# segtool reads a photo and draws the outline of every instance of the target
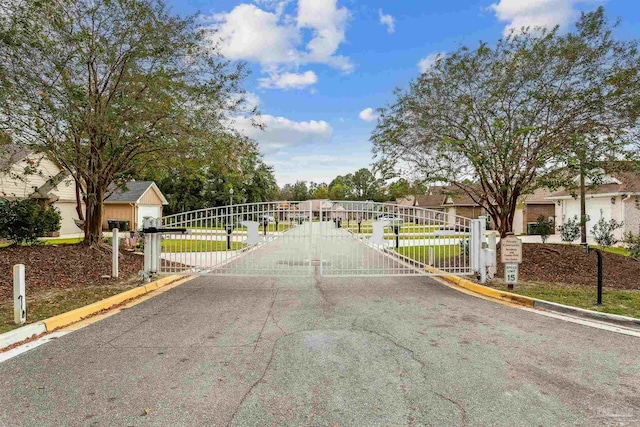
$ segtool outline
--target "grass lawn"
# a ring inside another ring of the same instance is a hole
[[[623,247],[622,248],[616,247],[607,247],[605,248],[597,246],[591,246],[591,248],[596,249],[601,249],[602,251],[616,254],[626,256],[630,256],[630,254],[629,250]]]
[[[80,243],[85,239],[80,237],[78,238],[57,238],[45,240],[40,240],[40,243],[46,245],[57,245],[72,244],[76,244]],[[7,243],[2,243],[1,245],[0,243],[0,248],[8,247],[11,244]]]
[[[27,294],[27,324],[36,322],[92,303],[117,294],[137,286],[140,282],[135,280],[131,280],[124,283],[111,284],[102,286],[93,286],[75,289],[74,288],[58,290],[52,290],[35,293]],[[0,334],[21,326],[13,323],[13,304],[12,300],[0,302]]]
[[[449,239],[456,239],[456,238],[460,239],[469,238],[469,235],[447,235],[437,236],[425,234],[426,235],[405,235],[399,234],[399,240],[413,240],[417,241],[426,240]],[[384,236],[384,239],[389,240],[395,240],[395,235],[386,233]]]
[[[628,249],[623,247],[603,247],[595,245],[590,245],[589,248],[592,249],[600,249],[601,251],[625,256],[630,256],[630,253]],[[579,246],[581,245],[572,244],[572,246]]]
[[[71,244],[76,244],[80,243],[84,241],[84,237],[78,237],[76,238],[58,238],[46,240],[41,241],[46,245]]]
[[[225,230],[225,226],[208,227],[204,227],[195,226],[191,227],[187,227],[187,229],[198,230],[218,230],[222,231]],[[282,232],[287,230],[291,227],[289,223],[284,223],[280,222],[277,231]],[[275,223],[270,223],[267,227],[267,232],[272,232],[276,231],[276,227]],[[246,227],[242,226],[239,226],[233,229],[235,230],[246,230]],[[260,225],[258,230],[262,231],[264,226]]]
[[[434,259],[438,264],[438,260],[443,260],[460,255],[460,245],[440,245],[436,246],[422,246],[402,247],[395,249],[399,254],[427,265],[429,261],[429,248],[433,248],[434,255]]]
[[[401,226],[401,233],[432,233],[443,228],[439,226],[415,225],[406,224]],[[361,225],[361,232],[373,232],[373,227],[371,222],[363,222]],[[351,221],[348,228],[353,231],[357,232],[358,228],[357,222]],[[387,232],[392,232],[391,227],[386,227],[385,230]],[[346,225],[347,225],[346,221],[343,221],[343,227],[347,228]]]
[[[219,240],[221,241],[186,239],[168,239],[162,241],[162,250],[166,252],[206,252],[227,251],[226,241]],[[238,250],[244,248],[245,244],[241,242],[233,241],[231,243],[231,250]]]
[[[640,318],[640,290],[622,290],[603,288],[603,306],[596,306],[597,290],[596,286],[572,285],[554,283],[526,281],[527,282],[519,282],[511,292],[522,295],[567,305],[608,313]],[[493,281],[489,286],[502,290],[508,290],[503,281],[498,279]]]

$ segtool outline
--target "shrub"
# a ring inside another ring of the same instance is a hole
[[[61,217],[59,210],[51,205],[42,203],[32,199],[26,199],[13,201],[0,200],[0,237],[8,239],[12,241],[16,244],[33,244],[37,242],[40,237],[44,237],[53,232],[59,231],[60,227]]]
[[[640,260],[640,234],[636,235],[632,232],[628,232],[624,234],[624,242],[627,246],[630,252],[630,256],[636,260]]]
[[[572,242],[576,240],[580,237],[580,222],[577,216],[575,216],[567,220],[564,224],[557,227],[557,228],[561,235],[561,240],[564,242]]]
[[[613,232],[623,226],[623,223],[619,223],[614,219],[607,221],[601,216],[600,220],[593,226],[592,231],[595,240],[598,245],[604,247],[609,247],[619,242],[619,240],[615,238]]]
[[[550,236],[553,225],[551,220],[547,219],[541,214],[537,219],[536,225],[535,226],[535,230],[538,235],[540,235],[543,243],[546,243]]]

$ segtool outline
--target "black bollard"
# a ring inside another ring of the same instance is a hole
[[[400,226],[398,225],[393,225],[393,231],[395,235],[396,245],[396,249],[399,249],[399,234]]]
[[[596,250],[597,258],[597,265],[598,269],[597,276],[597,305],[602,305],[603,278],[603,261],[602,254],[600,250]]]
[[[233,231],[233,225],[226,225],[227,237],[227,250],[231,250],[231,235]]]

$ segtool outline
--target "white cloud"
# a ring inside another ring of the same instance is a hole
[[[333,55],[345,39],[346,25],[350,17],[348,9],[344,7],[338,9],[337,0],[299,0],[297,22],[299,28],[307,28],[313,30],[313,37],[306,46],[308,51],[305,56],[305,61],[309,62],[326,63],[345,72],[353,71],[353,66],[347,57]]]
[[[387,31],[390,35],[391,34],[395,32],[395,22],[393,16],[386,14],[383,13],[382,9],[380,9],[379,12],[380,24],[384,25],[387,27]]]
[[[372,108],[367,108],[362,111],[359,114],[360,119],[361,119],[367,122],[371,122],[377,120],[378,116],[374,111]]]
[[[271,66],[284,63],[296,63],[299,59],[299,54],[296,50],[296,45],[301,42],[301,35],[293,25],[281,25],[279,17],[276,13],[267,12],[251,4],[240,4],[230,12],[225,14],[217,14],[213,16],[213,27],[216,31],[212,36],[211,41],[220,44],[221,53],[227,58],[233,60],[243,60],[254,61],[266,66]]]
[[[433,53],[424,58],[419,61],[418,66],[422,74],[423,73],[424,73],[436,64],[437,60],[444,57],[445,56],[445,52],[436,52],[438,53]]]
[[[298,0],[297,16],[283,14],[289,1],[267,0],[254,0],[267,11],[253,4],[240,4],[228,13],[216,14],[209,18],[213,32],[210,36],[210,42],[219,46],[221,52],[227,59],[252,61],[261,64],[265,73],[291,77],[302,64],[325,64],[345,72],[351,72],[354,67],[349,58],[335,54],[345,39],[346,28],[350,15],[346,7],[338,7],[337,0]],[[308,31],[312,34],[307,43],[303,45]],[[275,83],[267,87],[280,88]],[[310,74],[304,73],[306,79],[310,79]]]
[[[565,26],[573,19],[576,13],[574,7],[576,4],[591,0],[501,0],[490,5],[489,8],[494,11],[499,21],[508,22],[504,30],[504,35],[508,35],[513,30],[517,31],[524,27],[544,27],[551,28],[556,25]]]
[[[303,89],[318,82],[318,76],[312,71],[307,71],[303,73],[287,73],[279,74],[275,73],[268,77],[259,79],[260,87],[265,88],[292,89]]]
[[[253,126],[251,118],[240,116],[235,118],[233,125],[239,131],[248,137],[258,142],[263,153],[269,155],[278,153],[286,147],[320,143],[325,142],[331,138],[334,129],[325,121],[318,121],[314,120],[297,122],[283,117],[277,117],[269,115],[262,115],[257,120],[265,126],[264,130]]]

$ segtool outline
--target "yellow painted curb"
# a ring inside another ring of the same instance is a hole
[[[535,299],[520,295],[504,291],[502,291],[475,283],[455,275],[447,274],[433,267],[426,267],[427,271],[438,274],[442,274],[442,278],[451,283],[476,293],[493,298],[505,301],[518,303],[519,304],[530,307],[534,307]]]
[[[498,299],[516,303],[530,307],[534,307],[535,299],[512,293],[498,290],[478,284],[472,282],[466,279],[459,278],[457,285],[464,288],[483,295]]]
[[[81,320],[86,317],[119,304],[123,302],[143,295],[165,286],[171,283],[186,277],[187,276],[173,275],[161,279],[143,286],[137,287],[77,309],[52,317],[42,321],[45,325],[47,332],[63,327]]]

